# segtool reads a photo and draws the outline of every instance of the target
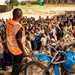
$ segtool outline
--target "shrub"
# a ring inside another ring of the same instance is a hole
[[[27,2],[23,1],[19,4],[24,5],[26,5],[26,3]]]

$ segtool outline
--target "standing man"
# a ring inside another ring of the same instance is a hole
[[[24,33],[24,29],[23,29],[21,24],[19,22],[22,17],[22,10],[18,8],[17,8],[13,10],[13,19],[8,21],[7,24],[6,33],[7,37],[6,35],[7,43],[7,45],[10,55],[11,53],[13,66],[12,74],[10,75],[19,75],[19,69],[21,61],[23,57],[23,52],[24,54],[23,50],[23,46],[22,37],[23,37],[25,32]]]

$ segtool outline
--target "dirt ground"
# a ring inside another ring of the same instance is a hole
[[[64,14],[66,10],[67,11],[75,11],[75,5],[73,4],[74,5],[70,4],[67,4],[69,5],[65,4],[54,5],[50,4],[52,5],[43,5],[45,6],[34,5],[26,6],[28,5],[22,6],[17,6],[13,8],[21,8],[23,12],[23,15],[26,16],[31,17],[32,16],[36,18],[36,19],[40,16],[44,17],[49,16],[51,17],[52,16],[60,14]],[[10,12],[0,13],[0,19],[3,19],[1,18],[5,19],[12,18],[12,11],[8,11]]]
[[[12,70],[11,66],[8,70],[4,71],[5,70],[0,70],[0,75],[11,75]],[[21,72],[19,75],[23,75]]]

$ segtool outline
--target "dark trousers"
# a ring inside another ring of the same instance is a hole
[[[17,56],[13,55],[9,52],[4,52],[5,65],[13,65],[12,72],[12,74],[10,75],[19,75],[19,71],[21,62],[23,57],[23,54]]]
[[[13,61],[14,61],[13,64],[12,74],[10,75],[19,75],[21,62],[23,57],[23,55],[20,55],[16,56],[12,55]]]
[[[4,64],[3,55],[4,54],[0,54],[0,69],[3,69],[4,65],[3,62]]]
[[[7,52],[4,51],[4,65],[7,66],[8,66],[12,65],[12,61],[13,62],[11,53],[9,51]]]

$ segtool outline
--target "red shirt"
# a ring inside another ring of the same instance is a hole
[[[75,36],[75,30],[72,31],[73,36]]]

